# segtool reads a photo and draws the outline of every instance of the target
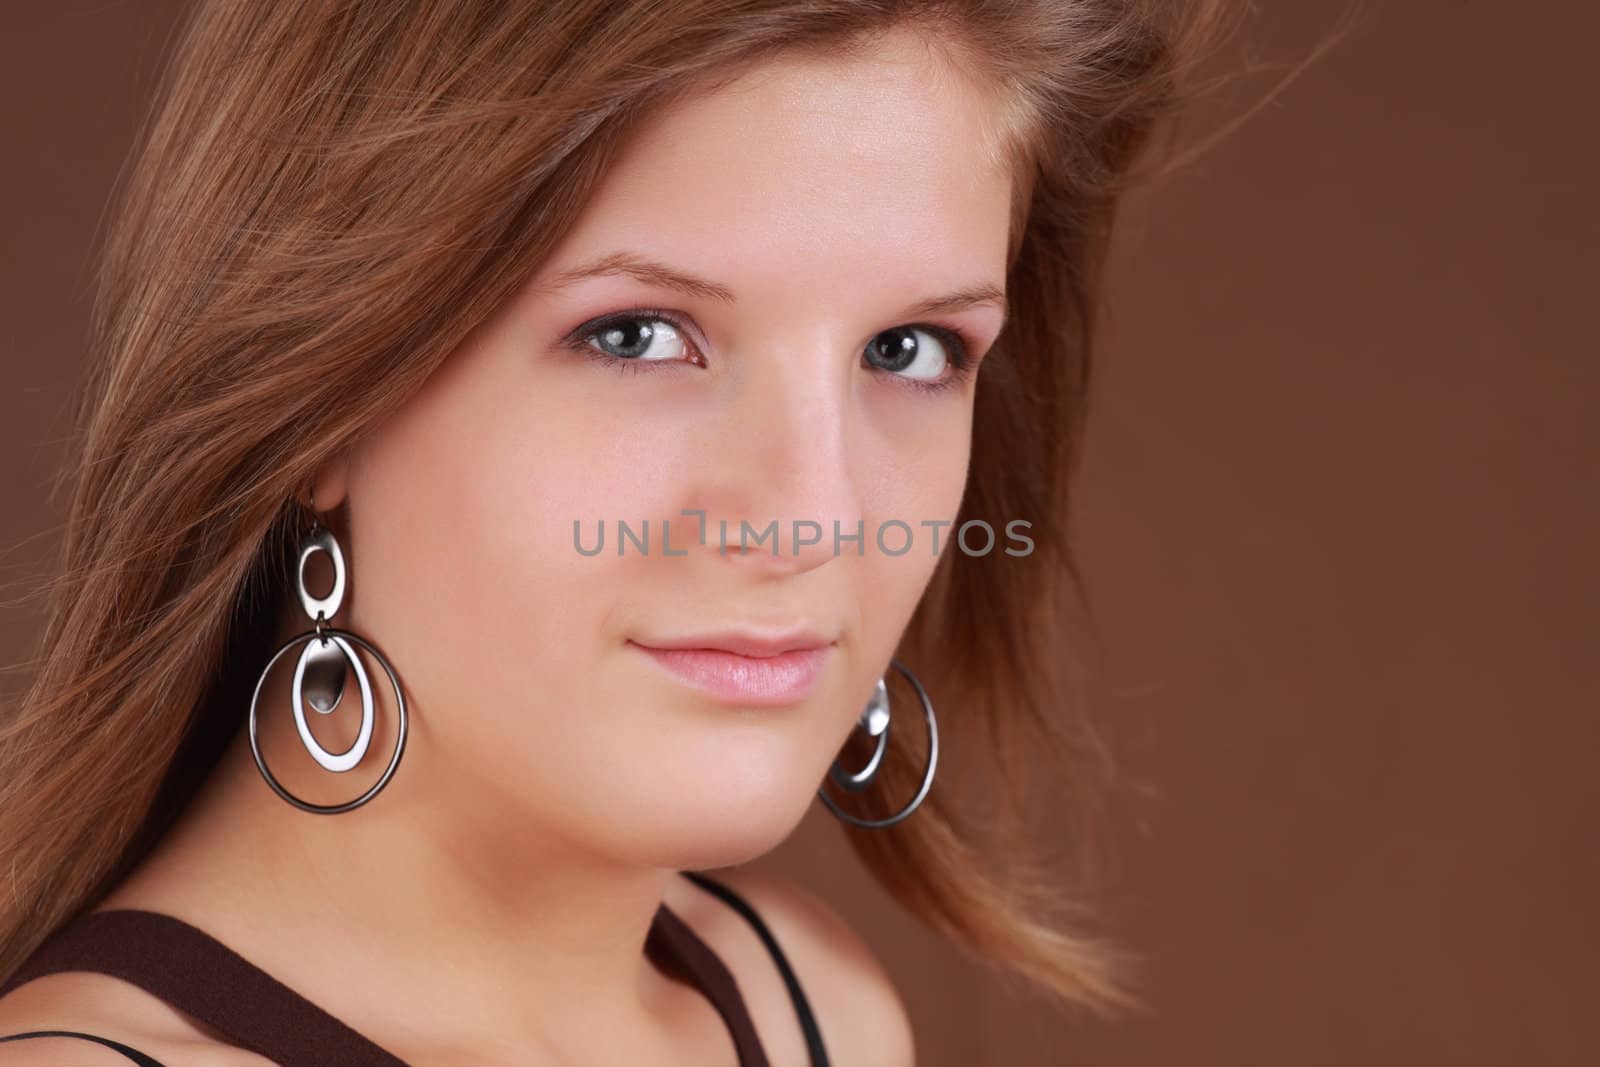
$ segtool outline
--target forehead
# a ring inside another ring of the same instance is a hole
[[[899,34],[861,58],[790,56],[764,63],[719,89],[685,97],[641,125],[616,158],[550,266],[559,270],[581,255],[622,247],[675,262],[689,262],[740,291],[802,278],[810,289],[829,277],[857,287],[864,274],[914,279],[917,286],[1003,279],[1012,178],[989,148],[996,119],[992,98],[952,71],[918,40]]]

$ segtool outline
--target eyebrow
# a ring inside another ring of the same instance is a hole
[[[537,289],[546,292],[565,287],[586,278],[609,275],[625,275],[650,285],[680,292],[690,296],[728,303],[737,302],[736,294],[726,286],[631,252],[620,251],[607,254],[587,264],[561,272]],[[1009,315],[1008,302],[1004,290],[990,283],[976,283],[943,295],[918,302],[907,309],[907,314],[913,316],[953,312],[987,304],[999,307],[1002,313],[1002,324]]]

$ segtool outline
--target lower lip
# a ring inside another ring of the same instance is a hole
[[[646,654],[680,681],[714,699],[743,706],[783,706],[801,701],[813,688],[834,646],[789,651],[769,657],[753,657],[716,649],[660,649],[629,642],[631,646]]]

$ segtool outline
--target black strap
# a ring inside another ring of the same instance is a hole
[[[740,1067],[772,1067],[732,974],[709,946],[663,902],[660,906],[647,938],[646,950],[664,970],[685,978],[703,993],[722,1017],[733,1039]]]
[[[765,922],[748,902],[729,886],[696,871],[683,871],[684,875],[699,886],[717,896],[741,914],[752,925],[772,956],[788,990],[805,1037],[812,1067],[829,1067],[829,1061],[816,1019],[791,965]]]
[[[4,1036],[0,1036],[0,1042],[18,1040],[28,1038],[59,1036],[68,1037],[76,1037],[95,1042],[115,1050],[142,1067],[165,1067],[159,1061],[137,1050],[113,1040],[95,1035],[81,1032],[60,1030],[42,1030]]]
[[[215,1029],[230,1043],[278,1063],[297,1065],[337,1062],[342,1067],[407,1067],[402,1061],[247,960],[214,937],[174,916],[140,909],[117,909],[83,914],[48,937],[0,987],[0,996],[33,978],[62,971],[83,970],[107,974],[129,982]]]

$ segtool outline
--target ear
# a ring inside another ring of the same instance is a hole
[[[311,484],[309,505],[312,510],[319,514],[330,512],[342,504],[347,494],[349,463],[348,452],[342,452],[328,460],[319,468]]]

